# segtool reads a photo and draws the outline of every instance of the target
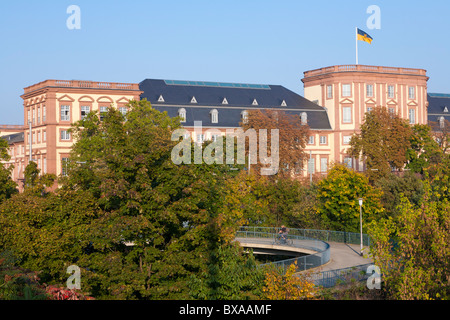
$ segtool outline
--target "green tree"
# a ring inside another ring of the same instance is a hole
[[[361,159],[365,161],[367,169],[366,173],[370,181],[375,181],[381,177],[385,177],[395,168],[401,171],[407,163],[407,152],[411,144],[410,139],[412,134],[412,130],[410,126],[406,121],[395,114],[390,113],[386,107],[377,107],[365,115],[364,123],[361,126],[360,133],[355,134],[351,140],[348,154],[353,157]]]
[[[418,205],[422,200],[424,194],[423,181],[414,173],[410,172],[406,172],[404,176],[400,177],[390,173],[387,177],[382,178],[376,182],[376,187],[382,190],[381,202],[388,216],[396,216],[398,213],[398,207],[401,203],[401,198],[406,197],[413,205]]]
[[[380,201],[382,194],[380,190],[371,186],[368,180],[364,175],[357,173],[343,165],[338,164],[331,169],[327,177],[318,183],[316,212],[322,217],[325,225],[332,230],[338,231],[359,232],[360,211],[358,198],[364,198],[363,209],[363,227],[368,222],[375,219],[379,219],[384,216],[384,210],[381,205]]]
[[[445,154],[433,137],[430,125],[415,125],[412,127],[413,133],[410,138],[410,147],[407,152],[408,161],[407,168],[414,172],[423,174],[425,169],[430,168],[430,167],[443,161]]]
[[[9,198],[14,194],[18,192],[17,188],[17,184],[11,179],[11,174],[14,167],[10,165],[7,169],[3,163],[5,161],[9,161],[10,157],[8,153],[8,149],[9,147],[7,141],[0,137],[0,203]]]
[[[132,101],[126,119],[116,110],[111,108],[101,121],[94,112],[72,128],[76,141],[68,165],[68,176],[62,180],[64,184],[61,192],[82,190],[90,194],[97,202],[101,215],[91,221],[85,235],[90,241],[91,250],[89,254],[81,256],[77,263],[86,269],[85,275],[90,291],[95,292],[95,296],[112,296],[122,299],[179,299],[190,298],[189,285],[192,275],[201,274],[209,275],[205,281],[211,290],[218,292],[222,284],[217,278],[220,271],[220,252],[230,246],[230,238],[239,219],[225,213],[223,196],[226,192],[227,180],[237,175],[228,165],[216,164],[174,164],[170,154],[178,141],[171,140],[173,130],[181,127],[178,119],[173,119],[151,107],[150,103],[145,101]],[[191,144],[191,150],[208,147]]]
[[[405,300],[446,299],[450,298],[450,288],[449,284],[450,278],[450,248],[448,244],[450,240],[450,204],[447,199],[436,201],[439,195],[432,195],[436,192],[432,189],[429,180],[424,180],[425,192],[423,200],[419,205],[413,205],[404,197],[399,208],[399,214],[396,218],[391,217],[372,221],[369,227],[369,232],[372,238],[371,252],[375,264],[380,267],[386,291],[391,298]]]

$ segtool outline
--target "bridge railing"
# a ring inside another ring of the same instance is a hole
[[[259,265],[262,266],[272,265],[285,271],[293,264],[296,263],[296,272],[299,272],[318,267],[330,261],[330,245],[322,240],[313,239],[289,233],[288,238],[292,240],[292,246],[294,247],[308,249],[316,252],[316,253],[285,260]],[[261,229],[258,227],[242,227],[236,234],[236,238],[246,238],[244,239],[254,238],[263,240],[263,242],[274,243],[278,232],[276,228],[265,228]]]
[[[361,237],[360,233],[347,232],[337,231],[323,230],[305,229],[301,229],[289,228],[289,234],[311,239],[315,239],[327,242],[332,242],[352,244],[360,244]],[[264,227],[244,226],[239,229],[239,231],[247,231],[273,233],[278,233],[279,228],[273,227]],[[371,241],[370,236],[366,234],[363,234],[363,246],[371,246]]]

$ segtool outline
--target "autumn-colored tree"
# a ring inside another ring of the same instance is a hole
[[[405,300],[450,299],[450,248],[448,244],[450,240],[450,203],[448,199],[434,200],[441,197],[433,194],[439,190],[433,190],[429,181],[424,180],[425,194],[423,200],[419,205],[412,205],[407,198],[403,198],[399,210],[399,215],[394,218],[375,220],[370,223],[369,230],[372,240],[371,252],[375,264],[380,267],[385,288],[391,298]]]
[[[372,187],[369,183],[367,177],[348,168],[344,165],[336,164],[329,172],[327,177],[318,183],[316,212],[322,217],[323,221],[331,230],[353,232],[359,232],[360,215],[359,198],[363,198],[363,227],[368,222],[383,217],[384,211],[381,205],[380,200],[382,193],[379,189]]]
[[[258,137],[257,141],[258,161],[251,158],[252,167],[252,174],[261,175],[261,169],[271,167],[263,162],[267,161],[261,157],[261,147],[266,147],[260,143],[260,130],[267,130],[267,158],[274,156],[271,152],[271,146],[275,143],[279,142],[278,154],[280,162],[275,165],[279,166],[276,176],[291,176],[297,166],[303,167],[306,157],[305,150],[309,135],[309,126],[303,123],[299,115],[289,114],[283,111],[277,110],[267,110],[258,109],[249,111],[246,120],[241,123],[241,127],[245,130],[253,129]],[[272,134],[273,130],[278,130],[279,141],[272,141]],[[247,146],[247,160],[249,150]],[[251,148],[249,153],[252,155]]]
[[[366,113],[364,122],[361,126],[360,131],[352,137],[348,154],[355,158],[358,158],[365,161],[367,169],[366,173],[371,181],[375,181],[380,178],[386,176],[395,168],[402,171],[407,162],[407,150],[411,147],[410,138],[412,134],[412,129],[405,119],[400,118],[398,115],[392,113],[385,107],[376,107],[370,112]]]
[[[309,279],[307,274],[302,274],[296,273],[297,265],[296,267],[296,261],[287,268],[286,272],[272,268],[266,272],[265,285],[263,289],[263,298],[271,300],[307,300],[314,299],[316,292],[315,286]]]

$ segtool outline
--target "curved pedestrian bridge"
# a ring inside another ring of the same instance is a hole
[[[360,255],[361,235],[356,233],[320,230],[294,229],[290,229],[288,237],[292,241],[292,245],[280,244],[275,242],[279,228],[261,227],[241,227],[236,234],[235,240],[239,242],[242,247],[252,249],[255,254],[267,254],[293,257],[289,259],[271,263],[285,269],[295,262],[297,262],[297,272],[301,272],[307,270],[315,268],[315,272],[329,272],[364,266],[371,263],[371,259]],[[365,252],[368,252],[368,247],[370,244],[370,237],[363,235],[363,243]]]
[[[318,267],[327,263],[330,261],[330,245],[324,241],[305,237],[293,234],[288,234],[289,244],[283,244],[276,241],[278,233],[274,228],[256,228],[242,227],[236,234],[235,240],[239,242],[242,247],[252,249],[254,254],[264,254],[290,256],[294,258],[280,261],[273,262],[274,265],[286,268],[297,261],[297,271],[302,271]]]

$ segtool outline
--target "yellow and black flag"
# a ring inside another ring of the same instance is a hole
[[[370,44],[372,43],[373,39],[372,37],[362,30],[358,28],[357,29],[357,40],[364,41]]]

